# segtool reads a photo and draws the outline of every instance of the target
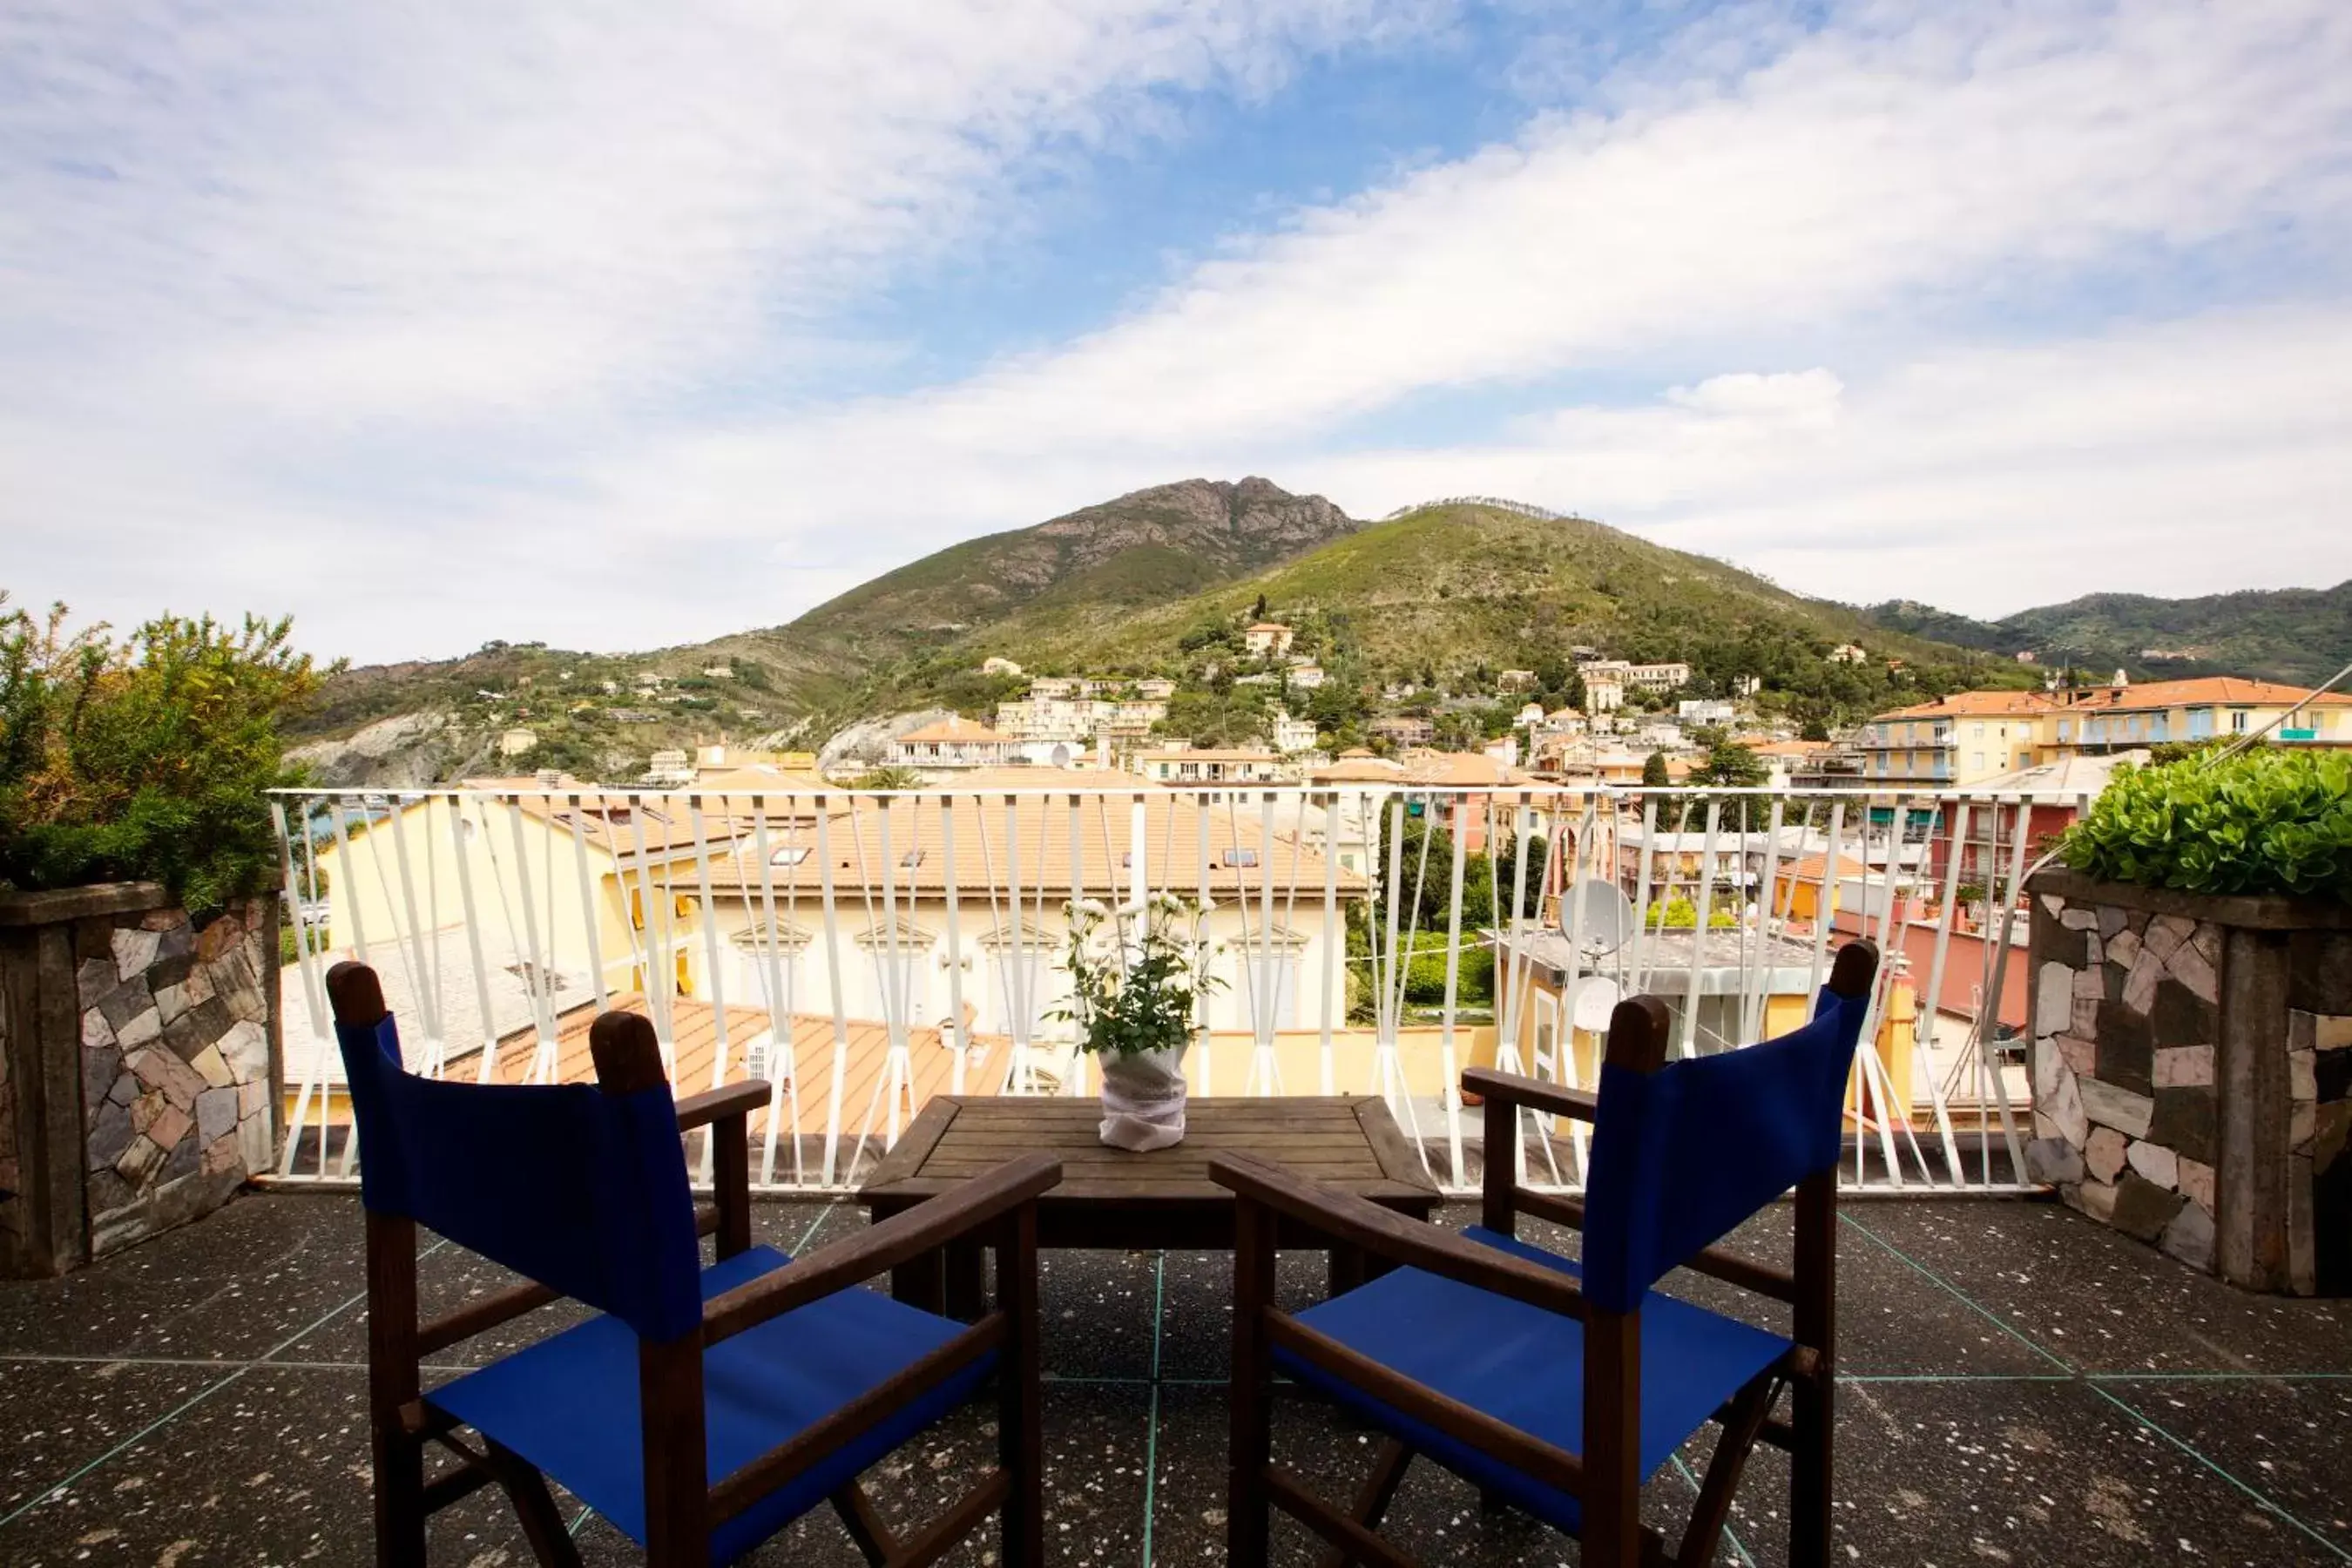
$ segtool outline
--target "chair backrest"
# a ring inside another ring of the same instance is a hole
[[[670,1088],[656,1072],[648,1083],[625,1087],[475,1085],[424,1079],[404,1070],[395,1022],[383,1009],[373,973],[357,965],[337,965],[337,1035],[348,1078],[361,1145],[362,1203],[371,1211],[404,1216],[514,1271],[622,1320],[646,1339],[666,1342],[699,1326],[701,1312],[694,1214]],[[352,1001],[354,970],[373,1001]]]
[[[1659,1278],[1802,1181],[1836,1166],[1842,1147],[1843,1098],[1879,959],[1874,944],[1860,940],[1842,949],[1808,1025],[1771,1041],[1665,1065],[1666,1009],[1655,997],[1633,997],[1617,1008],[1600,1079],[1597,1116],[1588,1173],[1582,1268],[1587,1298],[1608,1311],[1632,1311]]]

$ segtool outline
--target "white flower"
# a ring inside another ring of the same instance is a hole
[[[1198,912],[1201,916],[1205,917],[1216,912],[1218,907],[1213,900],[1204,897],[1200,902]]]
[[[1110,912],[1109,909],[1099,900],[1090,898],[1079,901],[1076,907],[1076,912],[1097,919],[1107,918]]]

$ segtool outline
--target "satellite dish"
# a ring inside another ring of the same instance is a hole
[[[1630,900],[1612,881],[1590,877],[1572,885],[1560,899],[1559,908],[1561,932],[1572,942],[1580,939],[1586,954],[1613,953],[1630,939],[1635,929],[1635,915]]]
[[[1567,1005],[1572,1028],[1589,1033],[1602,1033],[1608,1029],[1616,1005],[1622,995],[1619,986],[1610,978],[1596,975],[1588,977],[1577,983],[1569,994]]]

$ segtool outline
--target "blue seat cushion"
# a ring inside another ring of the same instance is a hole
[[[619,1321],[601,1315],[432,1390],[426,1402],[515,1451],[640,1544],[646,1541],[636,1335]],[[966,1326],[853,1287],[787,1312],[708,1349],[704,1369],[709,1477],[716,1483],[956,1336]],[[723,1563],[745,1553],[967,1397],[994,1363],[992,1355],[970,1367],[824,1459],[714,1532],[713,1561]],[[757,1247],[701,1271],[704,1300],[785,1265],[785,1255]]]
[[[1403,1268],[1297,1314],[1299,1321],[1426,1387],[1573,1455],[1583,1452],[1584,1342],[1580,1321],[1420,1270]],[[1790,1341],[1653,1289],[1641,1306],[1641,1470],[1646,1479],[1728,1399],[1790,1349]],[[1325,1371],[1277,1348],[1275,1362],[1286,1374],[1344,1405],[1475,1484],[1497,1491],[1541,1519],[1574,1535],[1581,1521],[1579,1500],[1412,1419]],[[1532,1245],[1473,1226],[1466,1237],[1570,1275],[1580,1275],[1577,1264]]]

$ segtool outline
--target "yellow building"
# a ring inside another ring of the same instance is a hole
[[[392,796],[386,808],[347,825],[342,841],[318,831],[315,858],[330,911],[330,942],[339,955],[366,952],[376,965],[439,962],[449,934],[470,931],[482,943],[484,963],[499,970],[527,963],[541,972],[598,979],[606,994],[645,991],[650,965],[663,965],[678,994],[694,995],[699,987],[695,958],[702,918],[696,869],[698,814],[682,798],[614,795],[586,787],[576,796],[501,792],[539,790],[538,780],[467,780],[462,795],[446,792]],[[715,851],[730,846],[743,826],[709,809],[699,812],[700,844]]]
[[[2108,753],[2161,743],[2235,739],[2270,730],[2269,741],[2284,745],[2352,746],[2352,696],[2333,693],[2314,697],[2309,689],[2234,677],[2206,678],[2082,689],[2056,694],[2043,717],[2045,762],[2063,755]]]
[[[1863,781],[1957,788],[2040,763],[2042,727],[2053,701],[2039,692],[1965,691],[1878,716],[1864,727],[1859,748],[1864,759]]]

